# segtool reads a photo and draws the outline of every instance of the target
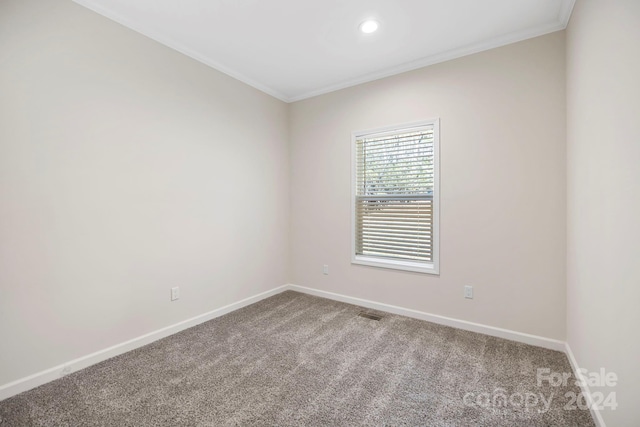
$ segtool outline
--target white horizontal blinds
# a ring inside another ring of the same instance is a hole
[[[423,128],[364,137],[356,139],[356,254],[404,260],[429,262],[433,261],[433,201],[434,179],[434,126],[422,127]]]

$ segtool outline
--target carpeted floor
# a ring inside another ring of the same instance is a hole
[[[385,313],[380,321],[359,317],[359,307],[288,291],[14,397],[0,402],[0,426],[299,426],[579,426],[594,426],[589,411],[565,408],[571,401],[570,393],[580,393],[572,381],[554,388],[546,380],[539,386],[535,375],[538,368],[548,368],[550,373],[571,372],[567,359],[562,353]]]

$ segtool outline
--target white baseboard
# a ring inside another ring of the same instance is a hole
[[[509,330],[485,325],[428,313],[344,295],[290,284],[287,289],[342,302],[373,309],[418,319],[456,328],[484,334],[558,351],[565,353],[569,361],[575,377],[579,378],[579,367],[568,343],[562,341]],[[588,385],[584,383],[581,387],[589,405],[592,416],[597,427],[606,427],[600,411],[594,407],[592,397]]]
[[[249,305],[289,289],[288,284],[273,289],[225,306],[166,327],[113,346],[34,374],[0,386],[0,401],[49,382],[71,373],[124,353],[151,343],[160,339]]]
[[[558,340],[543,337],[519,332],[476,323],[447,317],[391,305],[329,292],[295,285],[288,285],[288,289],[312,295],[373,309],[427,321],[442,325],[479,333],[545,348],[565,352],[565,342]]]
[[[581,385],[582,392],[585,397],[594,421],[598,427],[606,427],[605,423],[602,417],[601,411],[593,405],[593,400],[588,384],[583,381]],[[565,352],[569,361],[573,371],[576,378],[580,378],[580,368],[574,355],[570,347],[569,343],[565,343]]]
[[[557,340],[437,315],[377,302],[291,284],[287,284],[200,315],[96,352],[1,386],[0,387],[0,401],[49,382],[71,373],[116,356],[143,346],[191,327],[231,312],[287,290],[291,290],[342,302],[431,322],[443,325],[515,341],[550,349],[565,352],[576,375],[578,371],[578,366],[571,350],[567,343]],[[593,417],[599,427],[605,426],[599,411],[592,409]],[[584,391],[587,398],[591,402],[591,396],[587,387]]]

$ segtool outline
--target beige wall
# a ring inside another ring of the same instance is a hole
[[[288,187],[287,105],[66,0],[2,0],[0,10],[0,385],[287,283]],[[170,287],[181,286],[181,300],[170,303]]]
[[[580,365],[593,371],[601,367],[619,374],[618,411],[603,414],[610,425],[633,425],[640,417],[632,390],[640,381],[636,364],[640,350],[634,326],[638,325],[640,228],[631,226],[639,217],[640,114],[638,1],[580,0],[568,28],[567,94],[565,90],[565,33],[557,33],[287,105],[67,1],[7,0],[0,3],[0,338],[0,385],[287,283],[296,284],[561,340],[566,336]],[[350,265],[350,132],[435,117],[441,118],[441,275],[435,276]],[[463,285],[475,286],[474,301],[462,298]],[[170,287],[181,286],[181,300],[169,302]],[[330,276],[322,275],[322,264],[330,265]]]
[[[291,278],[295,284],[536,335],[564,340],[565,336],[565,159],[565,64],[564,31],[552,34],[292,104],[290,122],[291,156],[292,249]],[[350,264],[350,132],[436,117],[441,118],[441,246],[440,277]],[[463,299],[463,285],[474,285],[475,300]],[[330,275],[322,275],[322,264],[329,264]]]
[[[618,375],[620,383],[613,389],[591,389],[598,392],[615,392],[619,405],[617,410],[602,413],[608,426],[640,426],[640,408],[637,390],[640,383],[640,308],[640,137],[640,3],[636,0],[578,0],[567,31],[568,188],[568,314],[567,318],[568,342],[580,366],[591,371],[603,368]]]

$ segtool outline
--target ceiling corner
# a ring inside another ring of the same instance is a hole
[[[564,0],[562,3],[560,12],[559,16],[559,20],[563,28],[566,28],[568,24],[574,7],[577,0]]]
[[[179,52],[194,60],[199,62],[248,85],[266,94],[286,103],[291,103],[291,97],[285,95],[279,91],[260,83],[216,62],[207,56],[195,51],[172,39],[156,32],[145,26],[139,23],[135,23],[124,17],[100,5],[93,0],[71,0],[74,2],[102,16],[144,36],[169,48]]]

